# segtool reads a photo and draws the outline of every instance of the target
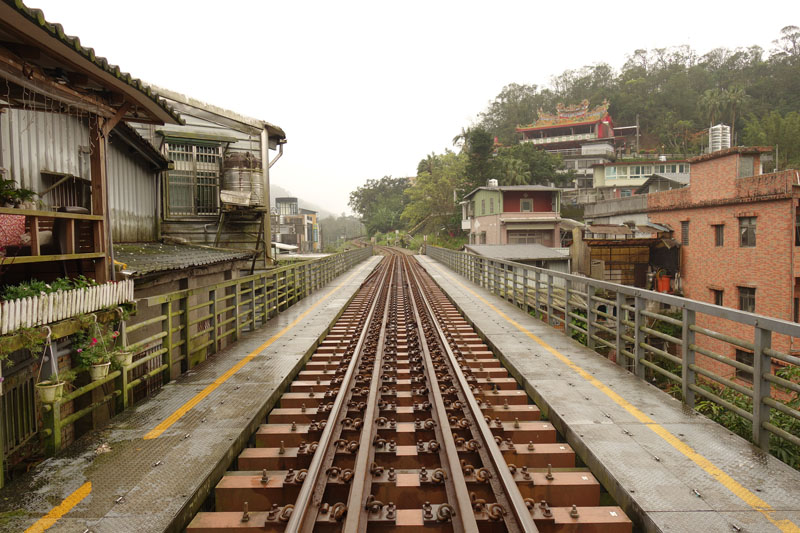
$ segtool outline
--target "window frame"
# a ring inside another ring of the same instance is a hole
[[[681,246],[688,246],[690,241],[689,240],[689,235],[690,221],[686,220],[680,222],[681,226]]]
[[[724,224],[716,224],[711,226],[714,228],[714,237],[715,247],[724,247]]]
[[[218,217],[221,209],[220,193],[223,177],[222,167],[224,152],[222,143],[195,142],[188,139],[166,140],[165,149],[168,157],[174,164],[174,168],[166,172],[163,184],[164,197],[163,201],[165,218],[174,220],[189,217]],[[176,204],[177,198],[185,198],[187,205]],[[179,193],[181,188],[188,192]]]
[[[533,199],[531,198],[521,198],[520,201],[520,212],[533,212]],[[524,207],[526,204],[529,205],[529,209],[525,209]]]
[[[756,288],[752,287],[739,286],[738,289],[739,309],[746,312],[755,313],[756,305]]]
[[[737,348],[735,351],[735,360],[740,363],[745,364],[754,368],[754,353],[749,351]],[[752,384],[753,382],[753,372],[748,371],[735,368],[735,374],[736,378],[744,382]]]
[[[752,248],[756,247],[757,241],[757,216],[743,216],[738,217],[739,223],[739,245],[743,248]]]
[[[714,305],[724,306],[724,290],[720,289],[710,289],[712,296]]]

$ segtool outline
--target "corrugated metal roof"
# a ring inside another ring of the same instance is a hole
[[[509,260],[565,260],[569,258],[568,254],[555,249],[538,244],[507,244],[505,245],[465,245],[467,250],[479,255],[496,259]]]
[[[135,271],[139,275],[162,271],[172,270],[249,258],[253,256],[253,252],[243,251],[239,252],[235,251],[188,245],[172,244],[152,243],[114,244],[114,252],[116,261],[126,264],[128,269]]]
[[[586,230],[591,233],[598,234],[629,235],[633,235],[633,231],[629,227],[625,225],[590,225],[586,227]]]

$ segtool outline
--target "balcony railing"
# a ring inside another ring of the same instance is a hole
[[[773,373],[773,367],[794,370],[800,365],[800,358],[789,353],[800,336],[800,324],[750,313],[675,296],[485,257],[428,246],[425,253],[471,281],[577,339],[591,349],[614,353],[618,364],[649,381],[662,380],[664,388],[670,389],[692,408],[696,407],[695,399],[699,397],[742,418],[750,427],[749,438],[762,449],[781,448],[788,446],[800,447],[800,410],[780,398],[800,395],[800,384]],[[752,353],[752,365],[723,354],[734,349]],[[659,311],[663,306],[677,311],[671,316]]]

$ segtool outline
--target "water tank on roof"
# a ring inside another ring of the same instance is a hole
[[[265,199],[263,183],[263,177],[261,161],[250,152],[234,152],[226,155],[223,161],[223,179],[221,195],[223,202],[245,206],[260,207],[265,205]]]
[[[719,124],[711,127],[709,130],[709,152],[713,152],[730,148],[731,144],[730,127],[724,124]]]
[[[489,179],[488,182],[487,181],[489,187],[498,187],[498,180],[494,179]]]

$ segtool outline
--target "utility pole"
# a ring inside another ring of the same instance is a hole
[[[639,115],[637,112],[636,117],[636,153],[638,157],[638,155],[640,151],[640,132],[639,119]]]

